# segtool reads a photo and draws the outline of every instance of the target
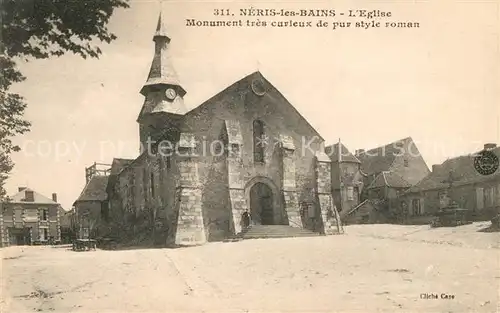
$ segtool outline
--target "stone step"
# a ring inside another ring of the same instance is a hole
[[[256,225],[244,230],[238,237],[244,239],[267,238],[277,238],[296,237],[300,237],[319,236],[319,234],[306,229],[299,228],[293,227],[286,225]]]

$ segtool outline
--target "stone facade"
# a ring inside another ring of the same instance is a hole
[[[77,200],[73,203],[73,207],[71,211],[73,216],[71,227],[75,233],[76,238],[81,238],[85,239],[98,237],[108,232],[105,222],[108,218],[106,209],[108,205],[106,190],[105,190],[108,180],[108,176],[102,173],[108,173],[105,171],[101,172],[95,170],[95,166],[92,166],[86,169],[86,184]]]
[[[222,240],[240,234],[245,227],[243,216],[249,213],[252,224],[288,225],[292,227],[305,228],[325,234],[341,233],[341,226],[331,193],[331,163],[322,150],[324,146],[323,139],[293,107],[277,89],[258,72],[247,76],[192,110],[186,110],[182,100],[186,92],[176,77],[167,57],[170,39],[163,31],[160,20],[154,39],[156,45],[155,54],[148,80],[141,92],[146,98],[138,120],[143,153],[114,174],[108,184],[109,214],[112,226],[127,234],[162,234],[158,239],[168,245],[198,245],[210,241]],[[312,207],[311,216],[306,216],[300,206],[305,203]]]
[[[360,161],[353,155],[349,151],[340,141],[339,143],[326,147],[325,151],[331,159],[332,165],[331,176],[334,201],[340,213],[342,218],[358,205],[359,205],[364,186],[364,182],[365,176],[360,169]]]
[[[399,205],[401,211],[404,211],[405,217],[409,220],[414,220],[432,216],[440,209],[444,208],[454,203],[461,208],[469,210],[472,218],[480,220],[489,220],[500,213],[500,170],[493,174],[484,176],[478,173],[474,168],[474,155],[466,155],[447,160],[439,165],[434,165],[431,173],[401,197]],[[500,149],[494,145],[492,152],[500,157]]]

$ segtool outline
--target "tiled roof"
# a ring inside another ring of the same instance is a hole
[[[450,172],[452,176],[453,185],[461,185],[479,182],[492,179],[500,179],[500,170],[497,170],[494,174],[486,176],[478,173],[474,167],[474,162],[475,154],[470,154],[446,160],[427,176],[409,190],[409,192],[417,192],[436,189],[443,189],[449,187]],[[491,150],[500,158],[500,147]]]
[[[47,204],[58,204],[55,202],[50,198],[46,197],[39,193],[29,188],[25,188],[9,198],[9,202],[14,203],[26,203]],[[25,201],[26,196],[25,191],[29,191],[33,192],[33,197],[34,201]]]
[[[168,85],[173,85],[178,87],[182,98],[186,92],[181,85],[176,72],[172,64],[168,46],[170,39],[167,35],[160,14],[154,38],[156,47],[155,48],[155,52],[147,80],[141,91],[141,93],[145,95],[149,85],[150,86],[161,84]],[[161,42],[165,40],[165,43]]]
[[[325,153],[329,156],[333,163],[334,162],[338,162],[339,160],[339,144],[340,146],[340,161],[343,162],[351,162],[360,163],[360,160],[355,156],[341,143],[336,143],[325,148]]]
[[[399,188],[407,188],[411,187],[411,184],[409,183],[400,176],[395,173],[387,171],[383,171],[378,175],[376,177],[373,181],[367,188],[368,189],[378,188],[388,186],[386,187]]]
[[[84,201],[103,201],[107,199],[107,195],[106,190],[108,180],[108,176],[95,175],[97,176],[93,176],[84,188],[80,196],[75,202]]]
[[[131,159],[115,158],[114,158],[112,163],[110,171],[110,175],[116,175],[120,173],[122,169],[132,163],[135,160]]]
[[[395,159],[397,155],[401,153],[401,148],[413,142],[412,137],[408,137],[403,139],[393,142],[384,146],[372,149],[364,152],[357,156],[361,163],[361,167],[364,173],[369,175],[389,170]]]
[[[134,162],[134,160],[132,159],[114,158],[111,165],[110,174],[108,178],[108,180],[106,184],[106,192],[109,192],[114,184],[116,180],[117,175],[119,175],[124,168],[125,168]]]

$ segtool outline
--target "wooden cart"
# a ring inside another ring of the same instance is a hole
[[[76,251],[85,251],[96,250],[96,244],[97,244],[96,240],[90,239],[75,239],[73,243],[73,250]]]

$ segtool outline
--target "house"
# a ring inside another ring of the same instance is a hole
[[[326,147],[325,152],[330,158],[332,162],[331,174],[332,186],[332,192],[335,204],[342,218],[354,208],[360,204],[361,196],[363,192],[364,182],[366,174],[362,172],[360,168],[361,164],[360,160],[349,151],[346,146],[340,142]]]
[[[372,208],[377,208],[374,212],[376,216],[364,219],[381,222],[396,222],[400,220],[400,204],[399,197],[407,191],[412,186],[416,184],[426,176],[430,172],[416,145],[411,137],[408,137],[383,146],[369,150],[357,150],[355,155],[360,162],[360,166],[359,170],[364,178],[364,187],[359,206],[349,211],[348,215],[358,214],[357,210],[368,212],[368,208],[363,208],[363,205],[368,205]],[[359,219],[351,217],[345,217],[346,222]],[[373,200],[368,202],[364,200]]]
[[[441,164],[432,166],[432,172],[416,185],[411,187],[405,195],[401,204],[404,208],[407,215],[410,219],[415,219],[419,217],[431,216],[437,211],[454,203],[461,208],[470,210],[473,218],[481,220],[488,220],[500,213],[500,170],[490,175],[484,175],[479,173],[474,166],[474,161],[477,153],[468,155],[465,155],[449,159]],[[493,144],[485,144],[483,149],[493,152],[500,158],[500,148]]]
[[[74,238],[75,240],[75,235],[76,235],[72,228],[72,219],[73,213],[70,209],[70,211],[63,210],[65,209],[60,208],[59,213],[60,221],[61,239],[61,243],[66,244],[71,243]]]
[[[46,244],[52,241],[57,242],[61,241],[60,219],[60,215],[63,211],[61,206],[57,201],[57,194],[53,193],[51,199],[29,188],[25,187],[19,187],[17,193],[0,203],[0,237],[2,246],[17,245]]]
[[[183,102],[187,92],[176,73],[169,57],[171,40],[164,27],[160,16],[154,37],[155,51],[148,77],[140,92],[145,99],[137,120],[142,153],[135,159],[116,166],[118,174],[108,181],[109,219],[115,233],[137,234],[137,238],[144,236],[158,236],[163,244],[194,245],[230,238],[243,232],[250,222],[254,227],[280,225],[325,234],[340,233],[340,225],[331,195],[331,159],[323,152],[324,140],[277,89],[258,71],[239,80],[193,109],[188,110]]]
[[[81,193],[73,204],[72,212],[73,216],[72,221],[72,227],[76,233],[76,238],[93,238],[97,236],[104,226],[102,221],[108,206],[107,201],[108,197],[106,191],[109,175],[109,165],[100,163],[95,163],[86,169],[86,183]]]

